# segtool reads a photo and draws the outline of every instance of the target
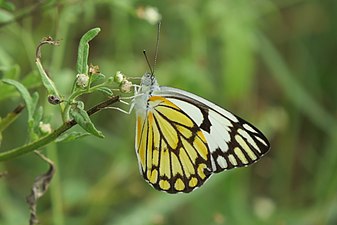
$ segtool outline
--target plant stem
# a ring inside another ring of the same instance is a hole
[[[3,161],[15,158],[24,154],[26,154],[33,151],[38,149],[50,143],[63,133],[72,127],[77,124],[75,120],[71,120],[64,123],[58,128],[48,135],[38,140],[23,146],[12,149],[2,153],[0,153],[0,162]],[[87,111],[88,115],[90,116],[100,111],[110,105],[119,101],[119,96],[113,96],[107,100],[100,103],[93,107],[88,110]]]
[[[101,84],[100,84],[90,88],[91,89],[85,90],[81,90],[74,92],[74,89],[73,87],[72,94],[71,94],[65,103],[67,103],[66,104],[62,112],[62,118],[64,122],[70,120],[69,113],[70,108],[72,104],[73,104],[75,99],[83,94],[88,94],[93,92],[97,90],[97,88],[104,86],[107,83],[105,82]],[[77,85],[74,82],[74,87]]]

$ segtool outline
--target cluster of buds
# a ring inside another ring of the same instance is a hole
[[[118,85],[119,84],[120,91],[123,93],[128,93],[130,92],[133,85],[132,82],[129,81],[121,71],[117,71],[114,77],[114,83],[115,81]]]
[[[92,63],[89,67],[89,75],[85,74],[77,74],[76,79],[76,85],[81,88],[86,88],[88,86],[89,82],[89,76],[95,75],[100,73],[99,68],[97,65],[92,65]]]

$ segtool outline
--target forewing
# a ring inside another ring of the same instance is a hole
[[[220,107],[196,95],[174,88],[162,87],[161,90],[161,94],[176,105],[182,110],[189,113],[188,114],[201,130],[206,138],[210,152],[212,161],[212,169],[215,173],[232,168],[246,166],[255,162],[261,158],[269,150],[270,146],[268,141],[260,131],[252,125],[239,117]]]
[[[252,125],[239,117],[236,116],[236,120],[231,120],[219,112],[209,109],[209,120],[211,125],[209,131],[204,132],[207,139],[211,143],[210,148],[213,161],[213,172],[220,172],[232,168],[246,166],[257,161],[269,150],[270,146],[268,141],[260,131]]]
[[[203,132],[194,120],[175,104],[163,97],[153,96],[148,99],[149,109],[145,118],[138,116],[137,117],[136,153],[137,152],[141,172],[146,180],[156,189],[165,191],[170,193],[185,192],[189,192],[203,184],[212,173],[211,157],[206,138]]]

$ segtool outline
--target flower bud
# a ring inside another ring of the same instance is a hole
[[[132,84],[133,83],[129,81],[125,79],[124,79],[121,84],[120,87],[120,91],[123,93],[127,93],[131,91]]]
[[[44,134],[50,134],[52,131],[51,125],[48,123],[44,123],[41,121],[40,120],[39,127],[40,131]]]
[[[89,81],[89,77],[85,74],[77,74],[76,78],[77,78],[76,82],[77,86],[84,88],[87,87]]]
[[[119,84],[123,83],[122,82],[125,78],[124,74],[120,71],[117,71],[114,77],[114,82],[118,83]]]

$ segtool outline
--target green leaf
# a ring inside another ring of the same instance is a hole
[[[98,137],[103,138],[104,138],[104,136],[101,131],[98,131],[95,127],[86,111],[84,109],[84,103],[80,101],[79,101],[71,108],[70,113],[70,114],[73,118],[83,129],[92,134]]]
[[[31,118],[29,117],[28,123],[31,133],[34,133],[34,134],[31,135],[35,135],[35,134],[34,130],[39,124],[39,121],[34,120],[34,117],[39,97],[39,94],[36,92],[34,92],[31,97],[31,100],[32,116]]]
[[[0,76],[3,72],[3,76],[2,79],[8,79],[17,80],[19,76],[20,72],[20,68],[18,65],[14,65],[10,67],[4,67],[0,68]],[[4,84],[2,83],[0,83],[0,100],[5,99],[9,97],[13,96],[17,94],[16,90],[12,87]]]
[[[103,80],[104,80],[105,76],[106,75],[104,75],[100,73],[101,74],[92,74],[91,77],[91,83],[97,82]]]
[[[103,92],[103,93],[108,95],[109,96],[113,96],[113,93],[111,89],[107,87],[100,87],[96,89],[98,90],[97,91]]]
[[[41,85],[41,81],[40,76],[37,70],[34,70],[25,75],[21,82],[22,82],[23,85],[30,89],[30,88],[34,88],[42,86]]]
[[[48,95],[52,95],[59,96],[58,90],[57,89],[54,83],[51,79],[46,73],[43,67],[39,58],[36,58],[36,64],[38,68],[41,80],[45,88],[47,89]]]
[[[76,132],[68,132],[70,133],[65,133],[58,137],[55,141],[56,142],[68,142],[79,139],[80,138],[90,135],[90,133]]]
[[[34,124],[33,125],[34,128],[38,128],[39,126],[40,121],[42,121],[43,115],[43,108],[44,107],[40,106],[35,110],[33,117]]]
[[[20,67],[18,65],[14,65],[12,66],[8,69],[5,72],[3,78],[9,79],[16,80],[18,79],[21,71],[20,72]]]
[[[35,93],[34,98],[32,98],[25,86],[24,86],[20,83],[17,81],[9,79],[2,79],[2,82],[6,84],[8,84],[14,86],[21,95],[24,100],[27,107],[28,115],[28,121],[32,121],[33,120],[33,116],[36,105],[37,99],[38,99],[38,95],[36,95]]]
[[[89,50],[89,46],[88,42],[92,40],[100,31],[100,28],[93,28],[83,35],[80,41],[78,50],[77,67],[77,73],[80,74],[87,74],[88,72],[88,60]]]
[[[2,83],[0,83],[0,100],[2,100],[16,95],[16,93],[17,93],[13,87],[5,85]]]
[[[41,81],[40,76],[36,70],[33,71],[24,76],[24,78],[21,82],[27,89],[39,87],[41,85]],[[0,83],[0,100],[15,96],[18,96],[18,92],[12,87],[14,86],[9,86],[3,83]],[[0,75],[2,71],[4,72],[3,79],[7,78],[8,79],[15,80],[19,80],[18,79],[20,72],[20,68],[14,65],[14,66],[9,69],[4,70],[0,71]]]
[[[32,97],[32,103],[33,113],[34,113],[38,103],[39,97],[39,96],[38,92],[34,92],[31,97]]]

